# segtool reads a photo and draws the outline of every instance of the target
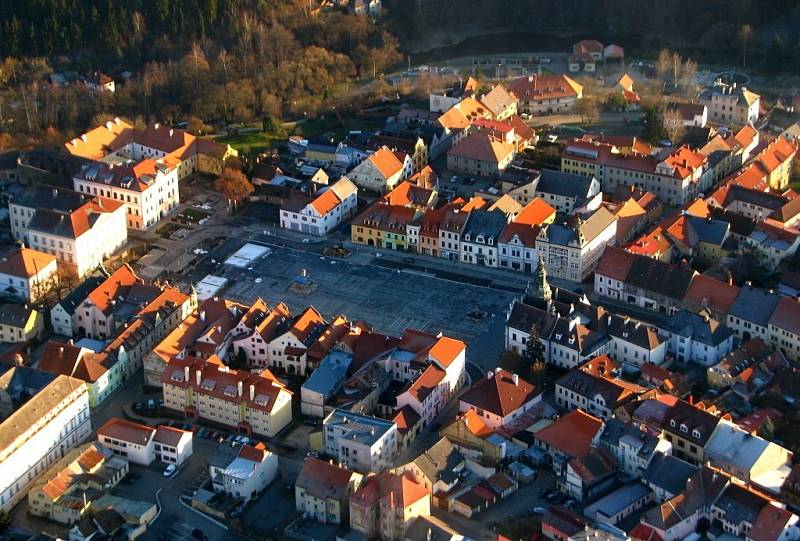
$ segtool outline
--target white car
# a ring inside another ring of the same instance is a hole
[[[174,464],[170,464],[165,468],[164,472],[164,476],[166,477],[170,477],[175,473],[177,468]]]

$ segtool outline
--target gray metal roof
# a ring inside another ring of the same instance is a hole
[[[745,286],[740,291],[728,314],[733,317],[741,319],[766,327],[770,318],[775,310],[780,299],[779,295],[769,293],[766,290]]]

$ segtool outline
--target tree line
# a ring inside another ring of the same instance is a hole
[[[331,106],[335,97],[350,89],[356,81],[379,75],[401,60],[397,40],[383,25],[339,11],[310,13],[307,6],[284,0],[131,0],[123,3],[110,0],[33,0],[0,4],[0,100],[0,148],[8,145],[9,133],[47,143],[76,135],[102,119],[119,115],[137,120],[190,121],[197,127],[212,122],[244,122],[313,116],[318,109]],[[118,79],[121,71],[128,68],[134,75],[113,94],[101,92],[92,95],[84,85],[55,86],[48,82],[50,72],[72,69],[86,75],[100,67]]]

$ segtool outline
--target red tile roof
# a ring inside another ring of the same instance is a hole
[[[544,428],[535,433],[536,438],[550,446],[572,457],[583,457],[589,453],[594,438],[603,425],[601,420],[577,408],[571,411]]]
[[[769,325],[775,326],[779,328],[787,331],[795,335],[800,335],[800,302],[788,297],[782,297],[769,320]]]
[[[576,98],[582,95],[583,87],[575,81],[566,75],[554,74],[545,74],[541,75],[524,76],[514,80],[509,87],[512,92],[522,101],[527,101],[531,102],[562,98],[572,97]]]
[[[139,445],[146,446],[157,430],[153,427],[118,418],[112,418],[97,430],[98,436],[103,436],[126,442],[133,443]]]
[[[135,274],[129,265],[124,264],[90,293],[88,298],[95,306],[99,310],[104,313],[108,312],[116,303],[121,295],[121,292],[137,283],[143,283]]]
[[[485,132],[476,132],[459,141],[447,154],[452,155],[468,159],[485,162],[496,163],[502,162],[514,153],[515,149],[514,145],[497,139]]]
[[[684,297],[684,301],[693,303],[699,306],[709,308],[714,311],[727,314],[730,309],[736,300],[740,289],[736,286],[715,279],[709,276],[700,274],[696,274],[692,279]]]
[[[634,262],[636,260],[636,256],[625,250],[608,245],[601,258],[596,271],[597,274],[611,278],[618,281],[625,281]]]
[[[460,400],[467,405],[475,409],[480,409],[504,418],[541,394],[539,390],[532,384],[517,376],[515,381],[515,375],[501,368],[490,376],[483,377],[478,381],[465,393],[461,396]]]

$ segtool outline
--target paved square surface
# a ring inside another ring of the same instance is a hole
[[[441,331],[448,335],[462,339],[468,344],[468,359],[482,368],[493,368],[503,348],[505,313],[515,294],[436,278],[423,274],[349,263],[345,260],[335,260],[288,249],[279,249],[258,260],[249,269],[221,268],[230,284],[224,296],[248,304],[258,297],[273,305],[283,300],[295,313],[312,304],[326,316],[344,314],[353,320],[364,319],[378,331],[398,335],[407,327],[434,332]],[[304,268],[315,285],[308,294],[292,290],[290,286]],[[488,316],[480,321],[467,317],[476,307],[485,312]]]

